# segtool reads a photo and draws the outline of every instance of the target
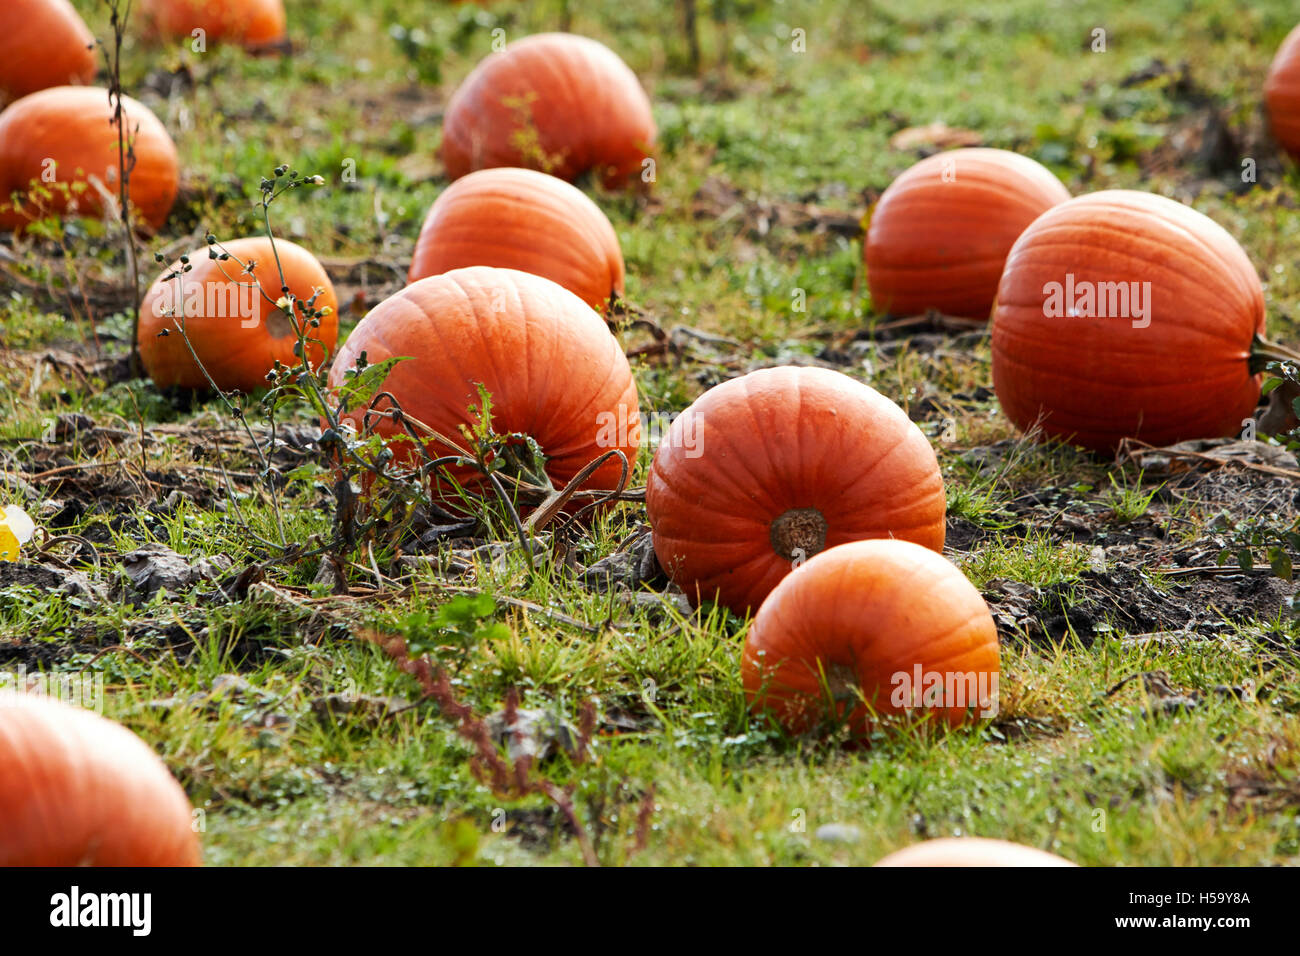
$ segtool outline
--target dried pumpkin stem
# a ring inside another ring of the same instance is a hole
[[[1249,355],[1249,365],[1251,374],[1256,374],[1265,370],[1268,364],[1275,362],[1288,362],[1300,364],[1300,353],[1293,349],[1280,343],[1273,342],[1256,334],[1252,344]]]
[[[828,525],[822,513],[814,508],[788,509],[770,524],[770,541],[775,552],[784,559],[792,561],[817,554],[825,548]]]

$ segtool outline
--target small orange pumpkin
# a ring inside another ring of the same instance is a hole
[[[115,198],[118,192],[119,142],[106,89],[64,86],[42,90],[19,99],[0,113],[0,229],[19,231],[40,215],[36,203],[30,199],[13,202],[12,193],[25,194],[33,184],[67,184],[72,196],[56,188],[43,203],[47,212],[100,216],[106,207],[99,191],[89,180],[93,177]],[[156,232],[166,221],[178,192],[179,168],[176,147],[164,126],[145,105],[129,97],[122,97],[125,118],[136,159],[130,175],[130,200],[145,224]]]
[[[142,9],[158,33],[166,37],[193,38],[195,30],[202,30],[204,41],[233,43],[252,49],[280,44],[286,39],[286,16],[282,0],[143,0]]]
[[[282,295],[277,256],[290,292],[304,303],[322,289],[312,308],[329,312],[315,329],[308,328],[309,358],[313,367],[319,366],[338,341],[337,301],[329,277],[312,253],[292,242],[260,236],[234,240],[209,248],[227,253],[231,259],[212,259],[208,247],[189,254],[193,271],[166,281],[162,278],[179,270],[182,263],[173,263],[151,287],[141,306],[138,341],[143,366],[158,387],[209,388],[209,384],[178,331],[182,321],[192,348],[219,389],[249,392],[267,385],[266,376],[277,360],[283,365],[296,366],[300,359],[293,353],[298,340],[289,317],[275,305]]]
[[[1284,40],[1273,61],[1265,85],[1265,96],[1273,137],[1296,161],[1300,163],[1300,25],[1297,25]]]
[[[503,166],[535,168],[571,181],[590,169],[608,186],[617,187],[642,174],[643,164],[650,155],[657,135],[649,101],[636,76],[615,52],[593,39],[565,33],[546,33],[525,37],[481,61],[453,94],[445,113],[441,155],[449,177],[455,179],[480,168]]]
[[[1003,840],[975,837],[932,839],[903,848],[879,860],[874,866],[881,867],[1073,867],[1077,864],[1049,852]]]
[[[840,545],[814,557],[781,581],[762,604],[746,636],[741,665],[744,690],[754,710],[768,710],[792,733],[804,733],[830,715],[847,722],[856,736],[871,729],[871,715],[932,715],[954,727],[968,721],[972,712],[989,717],[996,708],[999,653],[997,630],[985,601],[963,574],[940,554],[905,540],[875,539]]]
[[[408,277],[409,282],[458,268],[477,265],[516,269],[552,279],[600,311],[608,307],[612,294],[623,294],[624,264],[615,230],[598,206],[579,189],[555,177],[527,169],[500,167],[476,171],[457,180],[438,197],[427,214],[418,239]]]
[[[658,561],[693,603],[712,599],[741,615],[758,606],[794,565],[829,547],[859,539],[894,536],[941,551],[944,539],[946,502],[938,463],[929,442],[899,407],[875,390],[839,372],[820,368],[782,367],[753,372],[710,389],[675,420],[656,452],[647,481],[646,505]]]
[[[192,824],[192,808],[185,793],[153,750],[131,731],[92,712],[39,694],[0,691],[0,866],[88,866],[127,867],[192,866],[200,863],[200,845]]]
[[[89,84],[94,78],[97,66],[94,37],[69,0],[5,0],[0,6],[0,105],[45,88],[66,85]]]
[[[939,153],[918,162],[891,183],[873,210],[864,246],[864,258],[873,306],[878,312],[905,316],[922,314],[931,309],[947,315],[988,320],[1008,251],[1021,233],[1044,211],[1070,198],[1068,190],[1049,170],[1027,157],[1000,149],[966,148]]]
[[[491,394],[492,424],[496,434],[518,433],[533,437],[546,457],[545,473],[560,488],[584,467],[608,451],[621,450],[630,466],[635,463],[640,437],[637,391],[626,356],[600,316],[577,296],[548,279],[515,270],[477,266],[417,280],[371,310],[351,332],[330,370],[329,385],[339,387],[363,351],[371,366],[395,357],[411,357],[392,366],[382,386],[407,413],[443,435],[458,441],[462,428],[478,421],[470,407],[480,405],[479,384]],[[416,454],[408,435],[397,425],[382,418],[374,430],[388,439],[397,461],[409,461]],[[618,486],[622,465],[613,457],[594,472],[583,490],[611,489]],[[458,468],[455,479],[468,489],[481,488],[477,473]],[[453,453],[432,439],[426,444],[432,457]],[[453,488],[435,484],[434,495],[455,501]],[[363,410],[356,410],[350,419],[360,427]]]

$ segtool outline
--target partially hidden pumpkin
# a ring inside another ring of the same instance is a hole
[[[1004,413],[1022,430],[1071,442],[1099,452],[1112,452],[1125,437],[1160,445],[1239,432],[1259,401],[1260,385],[1252,355],[1266,323],[1262,284],[1244,251],[1224,229],[1199,212],[1167,198],[1135,191],[1109,190],[1075,198],[1048,211],[1027,229],[1011,250],[999,288],[992,329],[993,382]]]
[[[154,29],[164,37],[197,40],[196,31],[202,31],[201,37],[204,42],[229,42],[253,49],[264,48],[283,43],[286,37],[286,18],[283,0],[142,0],[142,10]]]
[[[441,157],[450,178],[455,179],[477,169],[500,166],[536,168],[570,181],[591,170],[609,187],[625,186],[630,178],[642,178],[643,166],[655,143],[656,132],[649,101],[635,74],[612,50],[592,39],[565,33],[545,33],[522,38],[481,61],[453,94],[445,112]]]
[[[873,306],[878,313],[907,316],[934,310],[946,315],[988,320],[1006,257],[1016,239],[1042,212],[1070,198],[1068,190],[1049,170],[1027,157],[1009,151],[986,148],[963,148],[935,154],[915,164],[890,183],[872,212],[864,245],[864,259]]]
[[[741,672],[745,693],[753,710],[771,712],[790,733],[805,733],[827,720],[845,723],[856,737],[871,731],[875,716],[906,716],[937,721],[953,726],[996,714],[999,667],[998,633],[986,603],[964,575],[939,553],[904,540],[877,539],[842,544],[816,556],[782,580],[762,604],[749,629],[742,654]]]
[[[975,837],[933,839],[915,844],[892,853],[875,863],[876,867],[1071,867],[1077,864],[1049,852],[1004,840]]]
[[[1300,25],[1297,25],[1284,40],[1273,61],[1265,83],[1265,97],[1271,130],[1275,139],[1296,161],[1300,163]]]
[[[548,279],[516,270],[477,266],[418,280],[379,304],[362,319],[341,348],[329,375],[330,386],[341,386],[363,352],[370,366],[400,356],[380,386],[398,402],[404,412],[457,444],[448,446],[433,438],[424,444],[432,458],[464,451],[461,426],[472,426],[481,419],[480,385],[490,394],[493,431],[499,435],[517,434],[532,437],[546,457],[545,474],[558,489],[590,463],[608,452],[621,451],[631,471],[641,439],[637,393],[626,355],[600,316],[577,296]],[[405,430],[385,418],[374,429],[387,439],[398,462],[410,462],[417,453]],[[616,488],[624,469],[613,455],[582,486],[587,491]],[[482,490],[479,476],[468,468],[452,468],[450,473],[465,489]],[[436,476],[433,494],[445,500],[455,500],[455,486]],[[349,419],[360,428],[364,409],[356,409]],[[383,399],[375,407],[381,411],[392,407]]]
[[[580,190],[561,179],[528,169],[501,167],[475,171],[455,181],[434,202],[427,215],[416,244],[408,281],[476,265],[516,269],[554,280],[598,310],[607,308],[613,294],[621,295],[624,287],[624,264],[615,230],[598,206]]]
[[[199,865],[200,848],[187,795],[150,747],[129,730],[90,711],[37,694],[3,690],[0,694],[0,866],[84,866],[139,867]]]
[[[248,392],[268,384],[266,378],[276,361],[290,367],[299,365],[297,334],[288,314],[276,305],[282,298],[282,278],[293,296],[305,304],[315,296],[312,310],[329,312],[319,319],[319,326],[305,329],[309,340],[308,359],[317,368],[334,348],[338,337],[337,301],[330,279],[317,259],[308,250],[286,240],[259,236],[232,240],[189,253],[192,271],[167,280],[182,268],[180,262],[173,263],[151,286],[141,306],[138,342],[143,367],[158,386],[203,389],[211,386],[190,351],[190,346],[218,388]],[[211,259],[210,250],[230,257]],[[295,319],[303,321],[302,309],[295,309]]]
[[[68,0],[6,0],[0,7],[0,105],[40,90],[56,86],[89,84],[94,78],[97,66],[95,40],[82,18]]]
[[[99,217],[106,207],[101,189],[115,201],[119,191],[119,141],[106,89],[66,86],[42,90],[17,100],[0,113],[0,229],[20,231],[33,220],[49,214]],[[156,231],[166,222],[178,192],[179,166],[176,148],[167,130],[147,106],[129,97],[122,97],[127,139],[132,143],[135,159],[129,180],[130,200],[145,225]],[[38,198],[29,193],[33,186],[50,195]],[[21,194],[16,202],[11,194]]]
[[[893,536],[940,551],[945,531],[945,494],[936,456],[926,438],[897,405],[871,388],[834,370],[804,367],[780,367],[753,372],[711,388],[674,421],[656,451],[647,482],[646,506],[658,562],[694,603],[712,599],[741,615],[758,606],[792,567],[827,548],[854,540]]]

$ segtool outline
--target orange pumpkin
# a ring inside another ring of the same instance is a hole
[[[462,267],[480,265],[516,269],[552,279],[601,311],[606,308],[614,294],[623,293],[624,264],[616,233],[600,208],[580,190],[553,176],[522,168],[501,167],[476,171],[457,180],[442,193],[430,208],[417,241],[408,282]]]
[[[1037,849],[1003,840],[973,837],[931,839],[899,850],[881,859],[874,865],[880,867],[1069,867],[1077,865],[1059,856]]]
[[[451,179],[485,167],[510,166],[539,169],[570,181],[591,169],[609,186],[618,187],[639,176],[655,142],[656,131],[649,102],[635,75],[615,53],[595,40],[566,33],[544,33],[523,38],[481,61],[454,93],[445,112],[441,157]]]
[[[1284,40],[1273,61],[1265,85],[1265,97],[1273,136],[1284,149],[1300,163],[1300,25],[1297,25]]]
[[[48,213],[100,216],[106,207],[99,191],[90,181],[93,176],[116,200],[119,174],[119,141],[105,89],[64,86],[39,91],[14,102],[0,114],[0,229],[19,231],[40,214],[37,203],[30,198],[13,202],[12,193],[26,193],[33,183],[70,186],[71,193],[55,188],[42,203]],[[143,223],[157,231],[166,221],[177,195],[179,176],[177,150],[169,134],[147,106],[129,97],[122,97],[125,118],[136,159],[130,175],[130,199]]]
[[[658,562],[694,603],[712,599],[741,615],[759,605],[796,563],[834,545],[861,539],[894,536],[940,551],[945,537],[945,495],[936,457],[926,438],[898,406],[869,387],[838,372],[819,368],[782,367],[753,372],[710,389],[675,420],[655,454],[647,483],[646,503]]]
[[[203,37],[206,42],[228,42],[254,49],[282,43],[286,37],[286,16],[282,0],[142,0],[142,10],[156,31],[163,36],[173,38],[193,38],[195,29],[204,31]]]
[[[930,716],[954,726],[996,712],[999,654],[997,629],[982,597],[957,568],[938,553],[907,541],[879,539],[842,544],[814,557],[777,585],[759,609],[746,637],[741,666],[744,689],[753,709],[770,711],[791,733],[804,733],[829,716],[845,721],[856,736],[870,731],[872,714]]]
[[[0,691],[0,866],[98,866],[121,867],[188,866],[200,864],[200,844],[192,826],[192,809],[186,794],[150,747],[124,727],[89,711],[37,694]]]
[[[329,311],[317,328],[308,328],[310,362],[316,368],[335,347],[338,335],[337,301],[328,275],[310,252],[287,240],[277,239],[274,244],[264,236],[233,240],[210,248],[230,254],[230,260],[212,259],[208,247],[189,253],[192,271],[178,278],[164,279],[180,269],[181,263],[173,263],[150,288],[141,306],[138,341],[143,366],[157,386],[202,389],[210,386],[178,331],[182,321],[191,346],[219,389],[249,392],[267,385],[266,376],[277,360],[284,366],[298,366],[296,334],[289,316],[274,304],[281,298],[282,282],[276,256],[291,294],[305,302],[321,290],[312,308]]]
[[[864,246],[864,258],[873,306],[877,312],[904,316],[922,314],[931,309],[947,315],[987,320],[1008,252],[1019,235],[1044,211],[1070,198],[1069,192],[1051,172],[1028,157],[998,149],[968,148],[939,153],[917,163],[894,180],[873,210]]]
[[[373,308],[349,335],[331,369],[329,383],[338,387],[363,351],[372,365],[393,357],[410,356],[391,368],[383,384],[407,413],[452,440],[459,440],[462,426],[478,421],[470,406],[480,406],[478,384],[491,394],[492,424],[497,434],[519,433],[533,437],[547,458],[546,473],[557,488],[563,486],[591,461],[617,448],[632,466],[639,446],[639,414],[635,384],[625,354],[598,314],[575,295],[548,279],[515,270],[478,266],[418,280]],[[384,419],[375,430],[389,439],[397,461],[410,461],[415,452],[404,430]],[[623,469],[615,457],[594,472],[583,490],[616,488]],[[479,488],[477,476],[466,469],[455,470],[456,480],[471,489]],[[426,446],[433,457],[452,452],[432,439]],[[434,494],[453,500],[453,488],[439,483]],[[362,416],[359,410],[350,419],[360,426]]]
[[[1065,439],[1099,452],[1110,452],[1127,436],[1157,445],[1237,433],[1257,405],[1261,382],[1250,366],[1255,337],[1264,331],[1265,309],[1261,283],[1245,252],[1227,232],[1204,215],[1175,201],[1142,192],[1113,190],[1083,196],[1057,206],[1037,220],[1014,245],[1001,280],[992,331],[994,385],[1004,413],[1023,431],[1041,423],[1041,436]]]
[[[0,105],[42,89],[69,84],[89,84],[94,78],[97,66],[94,36],[68,0],[6,0],[0,7]]]

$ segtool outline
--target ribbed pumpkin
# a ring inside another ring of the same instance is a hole
[[[928,717],[955,726],[996,712],[999,655],[997,630],[984,600],[963,574],[940,554],[907,541],[880,539],[842,544],[816,556],[782,580],[762,604],[746,636],[741,665],[744,690],[753,710],[771,712],[791,733],[804,733],[831,715],[847,723],[856,736],[871,730],[871,714]]]
[[[647,484],[646,504],[659,563],[694,603],[712,599],[740,614],[757,607],[797,562],[840,543],[892,535],[939,551],[944,541],[945,495],[936,457],[926,438],[898,406],[871,388],[838,372],[821,368],[782,367],[753,372],[710,389],[675,420],[655,454]]]
[[[607,307],[613,293],[623,293],[624,264],[616,233],[599,207],[578,188],[553,176],[522,168],[501,167],[476,171],[457,180],[440,195],[428,212],[418,239],[409,273],[409,282],[473,264],[516,269],[552,279],[600,311]]]
[[[94,78],[97,66],[94,36],[68,0],[5,0],[0,6],[0,105],[42,89],[70,84],[89,84]]]
[[[142,10],[156,31],[163,36],[173,38],[191,38],[195,30],[203,29],[205,42],[228,42],[254,49],[280,43],[286,38],[286,16],[282,0],[142,0]]]
[[[1258,403],[1260,380],[1251,370],[1253,340],[1264,332],[1265,312],[1261,283],[1245,252],[1225,230],[1197,211],[1169,199],[1136,191],[1112,190],[1079,197],[1045,212],[1016,242],[1002,276],[992,328],[993,379],[1003,411],[1023,431],[1041,421],[1042,436],[1062,438],[1099,452],[1111,452],[1125,436],[1157,445],[1237,433]]]
[[[0,866],[83,866],[138,867],[199,865],[201,848],[192,826],[192,808],[185,793],[153,750],[129,730],[92,712],[37,694],[0,691]]]
[[[1273,61],[1265,85],[1265,94],[1271,129],[1275,139],[1293,158],[1300,162],[1300,25],[1296,26],[1284,40]]]
[[[454,179],[485,167],[510,166],[539,169],[570,181],[591,169],[609,186],[616,187],[641,174],[642,165],[655,143],[656,131],[648,99],[633,71],[611,50],[593,39],[564,33],[544,33],[523,38],[480,62],[451,97],[445,113],[441,156],[449,176]]]
[[[930,839],[899,850],[881,859],[874,865],[878,867],[1071,867],[1077,865],[1059,856],[1037,849],[1003,840],[974,837]]]
[[[940,153],[921,160],[894,180],[873,210],[864,246],[864,258],[873,306],[877,312],[905,316],[922,314],[931,309],[950,316],[988,319],[1006,257],[1016,239],[1039,214],[1071,197],[1067,189],[1050,171],[1026,156],[998,149],[968,148]]]
[[[28,201],[19,207],[9,200],[13,192],[25,193],[31,183],[88,183],[68,204],[61,190],[54,190],[46,205],[54,213],[99,217],[105,208],[99,192],[87,180],[94,176],[116,198],[119,171],[118,138],[106,89],[64,86],[39,91],[14,102],[0,114],[0,229],[20,230],[36,216],[36,207]],[[130,198],[144,224],[156,231],[165,223],[177,195],[179,176],[177,150],[169,134],[147,106],[129,97],[122,99],[129,139],[133,139],[136,162],[130,178]]]
[[[189,254],[193,271],[167,281],[162,278],[179,270],[180,262],[174,263],[152,284],[141,306],[138,343],[143,367],[158,386],[203,389],[210,387],[177,329],[182,320],[191,346],[218,387],[248,392],[267,385],[266,376],[277,360],[288,367],[299,364],[294,349],[298,340],[288,316],[274,305],[281,297],[281,279],[276,254],[291,293],[304,302],[311,299],[317,289],[323,290],[312,308],[331,311],[307,336],[325,345],[313,344],[308,352],[312,366],[317,367],[338,342],[337,300],[329,277],[311,252],[287,240],[276,239],[273,252],[271,241],[262,236],[232,240],[211,248],[228,252],[230,260],[210,259],[209,246]]]
[[[624,352],[597,313],[572,293],[548,279],[515,270],[477,266],[415,281],[374,308],[349,335],[331,369],[329,384],[338,387],[363,351],[372,365],[393,357],[410,356],[393,367],[383,384],[406,412],[443,435],[460,441],[460,428],[477,420],[469,409],[480,404],[479,383],[491,394],[492,424],[498,434],[519,433],[533,437],[547,457],[546,472],[557,488],[563,486],[585,466],[607,452],[621,449],[630,467],[635,461],[640,435],[636,387]],[[397,460],[408,460],[415,453],[405,432],[385,419],[375,431],[389,438]],[[623,468],[613,458],[593,473],[583,490],[616,488]],[[457,481],[470,488],[480,487],[472,471],[455,471]],[[432,440],[427,446],[434,457],[449,452]],[[453,497],[452,487],[440,483],[434,493]]]

